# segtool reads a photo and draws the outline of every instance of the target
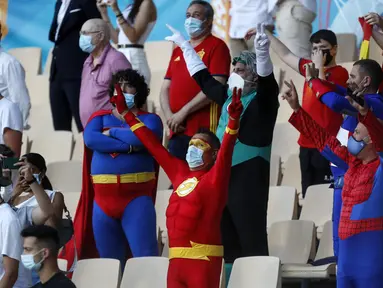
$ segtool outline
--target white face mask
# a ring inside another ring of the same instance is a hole
[[[190,146],[189,146],[186,157],[186,160],[190,168],[195,168],[200,167],[204,165],[203,156],[204,151],[201,149],[200,149],[193,145],[192,145]]]
[[[3,202],[8,202],[10,199],[12,195],[13,191],[13,185],[8,185],[10,186],[3,187],[2,186],[0,190],[0,194],[1,198],[5,201]]]
[[[233,91],[234,88],[241,89],[243,90],[245,84],[245,80],[239,75],[237,73],[233,72],[230,76],[228,80],[228,85],[230,90]]]
[[[40,186],[41,182],[41,179],[40,174],[33,174],[33,176],[36,180],[36,181]]]
[[[35,254],[25,254],[21,255],[21,261],[25,268],[29,270],[39,271],[41,269],[42,263],[45,260],[43,259],[37,263],[36,264],[34,260],[34,256],[35,256],[42,252],[44,250],[41,250]]]

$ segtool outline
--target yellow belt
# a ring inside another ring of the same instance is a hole
[[[92,176],[93,183],[96,184],[102,184],[131,183],[141,183],[148,182],[154,179],[155,179],[155,172],[143,172],[139,173],[134,173],[118,175],[107,175],[109,174],[96,175]]]
[[[210,261],[208,257],[223,257],[223,254],[224,250],[222,245],[210,245],[194,243],[195,242],[190,241],[192,247],[175,247],[169,248],[169,259],[177,258],[190,259],[196,259]]]

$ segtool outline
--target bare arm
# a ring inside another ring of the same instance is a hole
[[[34,225],[42,225],[51,218],[55,216],[55,211],[50,199],[43,188],[36,182],[35,182],[30,185],[30,186],[36,198],[38,205],[39,206],[32,210],[32,221]]]
[[[122,16],[117,19],[121,27],[122,31],[134,45],[146,30],[151,18],[150,16],[152,5],[151,1],[144,1],[141,5],[134,21],[134,26],[130,25]],[[121,14],[120,10],[117,6],[117,8],[112,11],[117,15]]]
[[[289,50],[285,44],[284,44],[277,38],[268,30],[264,30],[270,40],[272,49],[276,52],[283,62],[293,69],[297,72],[300,73],[299,68],[299,62],[300,58],[295,55]]]
[[[54,212],[54,214],[51,218],[50,217],[46,223],[46,225],[56,228],[59,228],[60,226],[63,213],[64,209],[64,198],[62,193],[60,192],[56,192],[52,203]]]
[[[169,91],[171,82],[172,81],[168,79],[164,79],[163,86],[162,84],[160,95],[160,105],[166,119],[167,121],[173,114],[170,108],[169,101]]]
[[[6,255],[3,255],[3,264],[5,272],[0,282],[0,288],[12,288],[16,282],[18,277],[18,273],[19,261],[15,259],[11,258]],[[20,237],[20,235],[17,236]]]
[[[20,157],[22,142],[22,132],[14,130],[7,128],[5,128],[3,133],[4,144],[10,148],[15,154],[15,157]]]

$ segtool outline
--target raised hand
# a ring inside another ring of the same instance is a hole
[[[363,17],[369,25],[376,25],[380,27],[382,30],[383,26],[383,19],[379,14],[372,12],[371,12],[364,16]]]
[[[300,108],[301,107],[299,101],[298,94],[296,90],[295,86],[292,80],[289,81],[291,82],[284,81],[285,85],[289,88],[282,96],[282,99],[287,101],[290,106],[294,111],[295,112],[297,112]]]
[[[246,33],[244,37],[245,40],[248,40],[253,36],[257,34],[257,28],[254,27],[254,28],[249,29]]]
[[[121,87],[118,83],[116,84],[115,85],[115,89],[117,93],[117,95],[113,97],[112,103],[115,104],[117,111],[119,114],[123,115],[124,112],[128,111],[128,108],[126,104],[125,98],[122,91]]]
[[[165,40],[169,41],[174,43],[180,47],[186,41],[182,34],[177,30],[175,29],[171,26],[167,24],[166,23],[167,28],[174,34],[171,36],[169,36],[165,37]]]
[[[34,178],[32,170],[31,165],[26,162],[18,162],[20,163],[16,163],[15,166],[19,166],[19,175],[24,179],[20,181],[21,185],[28,185],[26,184],[34,179]]]
[[[240,117],[243,111],[243,106],[241,100],[242,93],[242,89],[240,89],[234,88],[233,91],[232,100],[228,107],[228,113],[231,119],[238,120]]]
[[[316,67],[314,63],[307,63],[309,64],[305,64],[306,76],[306,81],[309,81],[314,78],[318,78],[319,72],[319,71]],[[286,80],[285,83],[287,83]]]
[[[364,104],[363,106],[361,105],[350,96],[346,96],[346,98],[355,109],[363,116],[365,116],[367,113],[369,109],[363,98],[363,102]]]
[[[319,49],[317,50],[315,50],[312,54],[312,61],[315,65],[316,68],[323,68],[325,63],[326,55],[327,54],[323,54],[323,51]]]
[[[256,52],[261,51],[269,51],[270,43],[269,39],[265,32],[266,28],[265,29],[265,24],[261,23],[258,23],[257,25],[257,29],[258,33],[256,33],[256,36],[254,40],[254,46],[256,50]]]

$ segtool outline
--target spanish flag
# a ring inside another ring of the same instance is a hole
[[[370,39],[372,36],[372,25],[368,24],[363,17],[359,17],[359,21],[362,27],[363,33],[363,41],[360,50],[360,54],[359,59],[368,59],[369,57],[369,53]]]

